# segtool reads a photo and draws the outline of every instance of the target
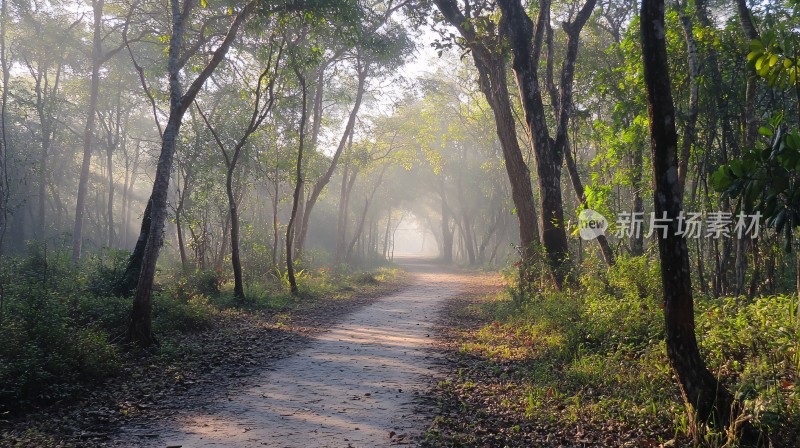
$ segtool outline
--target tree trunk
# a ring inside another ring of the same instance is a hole
[[[539,233],[529,170],[524,160],[517,138],[516,127],[508,90],[505,65],[506,53],[497,53],[484,46],[473,28],[465,26],[469,19],[459,10],[458,3],[454,0],[434,0],[438,8],[450,24],[455,27],[467,42],[472,53],[474,63],[479,73],[479,86],[494,114],[496,130],[502,149],[507,173],[511,186],[512,199],[517,212],[519,228],[522,262],[520,266],[520,278],[522,286],[527,289],[527,285],[535,281],[531,268],[537,255],[536,247],[539,241]]]
[[[699,89],[699,69],[697,55],[697,47],[694,36],[694,28],[685,4],[681,3],[677,6],[684,33],[684,37],[687,45],[687,63],[689,70],[689,84],[690,94],[685,127],[678,164],[678,178],[680,195],[683,195],[685,188],[691,148],[696,139],[696,128],[698,117]]]
[[[682,209],[677,160],[677,135],[675,129],[675,115],[668,69],[664,27],[664,0],[643,0],[641,8],[641,37],[653,161],[655,214],[670,218],[666,237],[657,237],[659,248],[664,296],[664,307],[667,355],[678,380],[690,420],[697,423],[712,422],[718,429],[726,428],[731,421],[731,416],[739,414],[739,406],[734,401],[733,397],[708,370],[700,354],[695,334],[694,314],[689,259],[686,241],[683,235],[677,235],[678,227],[677,219]]]
[[[234,296],[239,299],[244,299],[243,280],[242,268],[240,256],[239,237],[239,222],[238,209],[232,187],[232,171],[235,165],[232,165],[228,172],[226,183],[226,191],[229,203],[231,224],[230,227],[230,237],[232,264],[234,275]]]
[[[329,182],[338,164],[339,159],[354,128],[357,115],[361,105],[366,84],[366,79],[370,70],[370,63],[362,61],[363,65],[359,67],[357,92],[354,104],[347,121],[344,132],[340,140],[339,144],[328,168],[321,178],[315,183],[310,196],[306,202],[304,211],[299,229],[299,238],[297,244],[297,249],[298,253],[302,253],[304,246],[310,220],[311,212],[324,188]]]
[[[223,266],[224,258],[228,251],[228,246],[230,242],[229,236],[230,232],[230,226],[231,220],[230,213],[225,213],[225,220],[222,231],[220,239],[221,241],[220,245],[219,250],[216,255],[214,262],[214,268],[221,272]]]
[[[6,58],[6,29],[8,13],[7,1],[4,1],[0,7],[0,68],[2,79],[0,103],[0,256],[3,252],[3,243],[7,227],[7,223],[9,214],[8,205],[8,175],[6,162],[8,158],[8,147],[7,124],[6,120],[8,97],[8,88],[10,76],[10,72],[9,65]],[[0,297],[3,293],[0,289]]]
[[[176,142],[184,114],[206,81],[224,58],[240,26],[254,10],[256,3],[252,0],[235,16],[228,31],[220,45],[214,52],[210,60],[183,95],[180,79],[181,69],[179,60],[184,37],[184,32],[187,18],[193,6],[192,0],[187,0],[182,9],[179,0],[171,0],[172,30],[169,46],[168,66],[169,82],[170,110],[169,118],[163,134],[161,149],[150,199],[151,203],[150,225],[146,235],[140,235],[140,239],[145,239],[146,243],[141,261],[130,324],[127,336],[128,341],[146,347],[157,343],[152,331],[152,290],[158,257],[163,242],[169,184]]]
[[[181,266],[184,273],[188,273],[188,257],[187,257],[181,219],[185,205],[186,198],[189,193],[188,191],[191,172],[187,169],[183,176],[183,188],[178,193],[179,197],[178,200],[178,204],[175,210],[175,221],[177,233],[178,245],[181,261]]]
[[[321,123],[323,111],[324,87],[325,72],[327,65],[331,61],[324,61],[320,66],[318,70],[314,96],[313,115],[311,138],[311,148],[316,149],[318,138],[321,128]]]
[[[277,175],[278,164],[276,162],[273,185],[274,187],[274,194],[272,198],[272,212],[273,218],[272,222],[273,228],[272,262],[273,267],[278,267],[277,256],[279,241],[279,220],[278,213],[279,189],[279,181]]]
[[[444,193],[442,190],[441,209],[442,220],[441,224],[442,230],[442,260],[446,263],[452,263],[453,259],[453,238],[454,240],[453,231],[450,225],[450,217],[449,208],[445,199]]]
[[[350,176],[350,159],[349,154],[352,147],[353,136],[351,132],[348,144],[346,157],[342,177],[340,193],[338,222],[337,223],[337,238],[335,254],[335,259],[337,263],[342,261],[345,257],[348,216],[349,200],[350,192],[356,177],[354,173]]]
[[[757,118],[757,75],[754,69],[750,69],[749,75],[746,86],[745,109],[745,147],[751,150],[755,148],[758,135],[759,122]],[[747,268],[747,256],[748,242],[743,238],[738,238],[736,242],[735,277],[735,294],[740,295],[745,293],[745,279]],[[753,22],[751,13],[745,0],[737,0],[737,8],[743,30],[750,40],[760,39],[760,35]],[[756,239],[750,242],[755,258],[758,250]],[[754,264],[753,279],[759,277],[758,266]],[[751,296],[754,288],[751,288]]]
[[[299,132],[298,153],[296,165],[296,184],[293,196],[293,204],[292,209],[287,227],[286,244],[286,249],[287,275],[290,285],[291,294],[295,296],[299,296],[299,291],[296,280],[294,271],[293,252],[292,244],[294,240],[294,228],[298,207],[303,190],[302,164],[305,133],[305,128],[307,117],[307,91],[305,78],[296,67],[295,72],[301,87],[302,103],[301,118],[299,126]]]
[[[634,149],[632,157],[632,200],[632,212],[634,216],[644,216],[644,205],[642,196],[642,192],[644,185],[642,181],[643,173],[643,160],[644,142],[638,142],[638,138],[636,143],[642,143]],[[642,231],[634,232],[630,235],[630,251],[632,256],[641,256],[644,252],[644,239]]]
[[[180,210],[176,210],[175,222],[176,226],[177,237],[181,262],[181,267],[183,272],[186,273],[188,272],[188,258],[186,253],[185,244],[181,222],[180,217]]]
[[[531,140],[540,188],[541,236],[551,274],[557,288],[562,289],[571,270],[561,194],[561,166],[566,148],[568,119],[572,109],[572,87],[580,32],[593,10],[596,0],[587,0],[576,16],[573,22],[565,23],[564,27],[568,40],[560,81],[560,103],[556,114],[558,119],[555,140],[550,138],[538,77],[538,65],[544,32],[550,17],[550,0],[540,0],[536,28],[519,0],[499,0],[498,4],[503,12],[503,23],[501,28],[508,38],[512,54],[512,66],[515,73],[526,124]]]
[[[133,292],[136,286],[141,268],[142,261],[149,231],[152,222],[151,220],[152,200],[148,200],[143,216],[141,226],[139,237],[128,261],[125,271],[116,284],[113,291],[116,296],[128,296]]]
[[[87,119],[84,133],[83,154],[77,197],[72,246],[72,262],[77,263],[81,256],[83,221],[89,178],[95,128],[95,117],[99,94],[100,76],[102,33],[101,27],[104,4],[104,0],[92,0],[94,17],[93,32],[92,67],[89,102],[87,108]]]
[[[488,244],[494,235],[497,231],[501,221],[500,215],[503,211],[499,210],[498,211],[486,233],[484,235],[478,248],[477,261],[481,263],[485,262],[485,251]]]
[[[366,198],[364,208],[356,229],[355,234],[347,249],[345,260],[350,261],[353,249],[356,242],[363,234],[363,230],[370,204],[374,198],[375,194],[380,186],[384,176],[389,166],[390,165],[386,164],[379,175],[375,185],[368,198]]]
[[[463,237],[468,259],[470,265],[475,265],[476,258],[472,228],[472,223],[467,213],[463,213],[461,222],[462,236]]]
[[[387,215],[387,223],[384,237],[383,254],[384,258],[388,260],[389,250],[389,240],[390,236],[391,222],[392,210],[390,205]]]

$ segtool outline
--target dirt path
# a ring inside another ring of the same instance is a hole
[[[430,416],[420,398],[434,370],[436,353],[432,349],[433,327],[443,300],[461,292],[470,285],[471,276],[449,273],[434,265],[417,261],[407,263],[405,267],[414,273],[414,282],[410,287],[381,299],[349,316],[329,331],[317,336],[308,347],[291,357],[277,361],[242,388],[228,390],[198,409],[187,409],[168,421],[155,426],[130,428],[121,436],[120,444],[156,447],[370,447],[413,443],[424,430]]]

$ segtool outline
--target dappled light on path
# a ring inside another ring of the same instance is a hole
[[[231,389],[199,409],[187,409],[161,428],[146,428],[147,433],[160,435],[144,446],[222,447],[276,446],[283,447],[361,447],[386,446],[409,443],[423,432],[430,417],[421,398],[429,377],[434,373],[433,328],[442,301],[462,291],[464,276],[445,272],[441,268],[423,261],[406,260],[407,268],[414,272],[415,280],[412,286],[381,299],[346,318],[330,330],[318,336],[301,352],[266,367],[264,372],[254,377],[242,389]]]

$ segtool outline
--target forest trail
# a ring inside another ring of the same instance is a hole
[[[253,377],[247,386],[227,391],[199,409],[186,409],[155,427],[137,428],[135,433],[148,434],[149,438],[133,438],[139,446],[154,447],[368,447],[412,444],[421,435],[430,419],[422,397],[435,370],[434,328],[443,301],[467,290],[472,283],[485,281],[481,276],[455,273],[429,262],[408,259],[401,264],[414,275],[413,283],[403,290],[386,296],[348,316],[328,331],[316,336],[305,349],[292,356],[265,367],[266,371]]]

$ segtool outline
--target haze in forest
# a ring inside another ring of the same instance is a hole
[[[404,322],[376,320],[371,307],[394,301],[425,318],[408,338],[431,338],[446,362],[443,381],[421,393],[440,413],[409,439],[423,446],[542,446],[578,444],[604,446],[796,446],[799,435],[800,267],[795,230],[800,226],[800,4],[795,0],[531,0],[241,0],[0,0],[0,441],[25,446],[68,444],[89,425],[75,407],[85,400],[115,401],[107,410],[86,409],[106,421],[105,435],[150,412],[141,387],[173,391],[165,383],[207,384],[241,363],[269,373],[272,347],[288,360],[300,353],[283,341],[306,336],[313,348],[325,345],[298,327],[358,333],[358,328],[335,326],[345,316],[360,316],[370,325],[401,334]],[[63,405],[79,422],[41,431],[44,415]]]

